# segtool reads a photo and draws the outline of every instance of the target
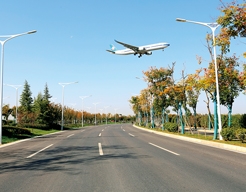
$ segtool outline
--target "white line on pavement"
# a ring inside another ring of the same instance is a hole
[[[99,135],[100,138],[101,134],[101,132]]]
[[[68,135],[67,138],[68,138],[74,135],[75,134],[70,134],[72,135]]]
[[[39,153],[52,146],[53,144],[50,145],[42,149],[31,155],[25,158],[30,158]]]
[[[103,152],[101,144],[102,143],[98,143],[99,151],[99,155],[103,155]]]
[[[163,148],[159,146],[149,142],[149,144],[156,147],[166,151],[175,155],[179,156],[180,154],[174,152],[167,149]]]
[[[136,136],[130,133],[128,133],[130,136],[134,137]]]

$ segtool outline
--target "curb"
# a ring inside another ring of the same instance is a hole
[[[20,140],[5,144],[3,144],[1,145],[0,143],[0,148],[2,148],[16,144],[26,141],[36,138],[40,138],[48,135],[52,135],[55,134],[60,133],[63,131],[60,131],[52,133],[39,136],[37,136],[30,138]]]
[[[135,125],[133,125],[133,127],[149,132],[160,135],[176,139],[185,141],[207,146],[216,148],[230,151],[246,155],[246,147],[236,146],[228,144],[214,142],[212,141],[208,141],[194,138],[184,137],[186,136],[181,136],[165,133],[160,132],[153,130],[151,130],[144,128],[139,127]]]

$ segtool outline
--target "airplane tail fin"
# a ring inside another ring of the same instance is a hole
[[[112,44],[110,44],[110,50],[105,50],[111,53],[115,54],[116,49],[117,50],[115,46]]]

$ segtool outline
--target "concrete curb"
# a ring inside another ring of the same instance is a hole
[[[24,139],[20,140],[5,144],[0,145],[0,148],[2,148],[16,144],[26,141],[36,138],[38,138],[46,136],[55,134],[60,133],[65,131],[59,131],[57,132],[52,133],[39,136],[31,137],[33,138]]]
[[[160,132],[153,130],[148,129],[139,127],[135,125],[132,125],[136,128],[149,132],[160,135],[168,137],[185,141],[208,146],[221,149],[230,151],[238,153],[245,154],[246,156],[246,147],[236,146],[228,144],[220,143],[215,142],[211,141],[202,140],[194,138],[191,138],[183,136],[176,135],[165,133]]]

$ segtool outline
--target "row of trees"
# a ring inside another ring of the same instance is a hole
[[[36,98],[32,99],[32,93],[30,89],[30,86],[27,81],[25,81],[23,91],[20,97],[20,105],[18,109],[17,115],[17,119],[18,125],[35,124],[43,125],[49,128],[56,125],[60,124],[61,120],[62,110],[62,104],[56,104],[50,101],[51,96],[49,93],[49,89],[46,83],[43,94],[39,92]],[[82,112],[68,107],[64,105],[64,124],[76,124],[79,126],[82,122]],[[120,114],[115,114],[113,115],[109,113],[107,114],[101,114],[96,114],[97,123],[104,122],[106,121],[106,117],[108,122],[113,121],[131,121],[132,116],[123,116]],[[16,119],[16,106],[10,108],[8,104],[3,107],[3,115],[7,121],[10,114]],[[95,124],[95,114],[84,111],[83,114],[84,123]]]
[[[215,71],[212,48],[215,44],[220,47],[220,52],[217,56],[218,73],[220,97],[220,103],[228,108],[228,127],[231,127],[231,116],[233,104],[235,100],[240,94],[246,90],[246,64],[239,63],[239,57],[235,54],[231,56],[227,54],[230,50],[231,38],[246,36],[246,3],[241,4],[237,4],[234,2],[226,5],[222,1],[222,7],[220,8],[222,15],[216,20],[222,27],[220,32],[217,36],[215,42],[213,42],[212,35],[207,33],[206,37],[207,47],[211,60],[206,68],[197,69],[194,74],[185,75],[185,71],[182,71],[182,75],[179,81],[175,81],[173,75],[174,75],[175,61],[167,68],[160,68],[152,67],[148,70],[143,72],[144,78],[148,85],[147,88],[143,89],[138,96],[132,96],[130,101],[133,110],[141,123],[142,116],[145,116],[147,120],[150,115],[151,125],[152,129],[155,125],[154,121],[156,116],[161,116],[162,122],[162,129],[164,129],[164,123],[169,120],[167,118],[171,108],[177,115],[177,121],[181,126],[183,128],[186,122],[186,125],[197,127],[195,120],[192,125],[189,119],[193,112],[194,120],[196,117],[196,109],[199,96],[203,90],[207,97],[206,104],[209,116],[212,120],[212,116],[209,105],[211,99],[214,103],[214,118],[216,123],[217,115],[216,92],[215,75]],[[199,64],[204,61],[201,57],[197,57],[198,63]],[[215,122],[213,127],[217,126]],[[246,53],[242,54],[246,57]],[[184,128],[181,132],[184,133]]]

